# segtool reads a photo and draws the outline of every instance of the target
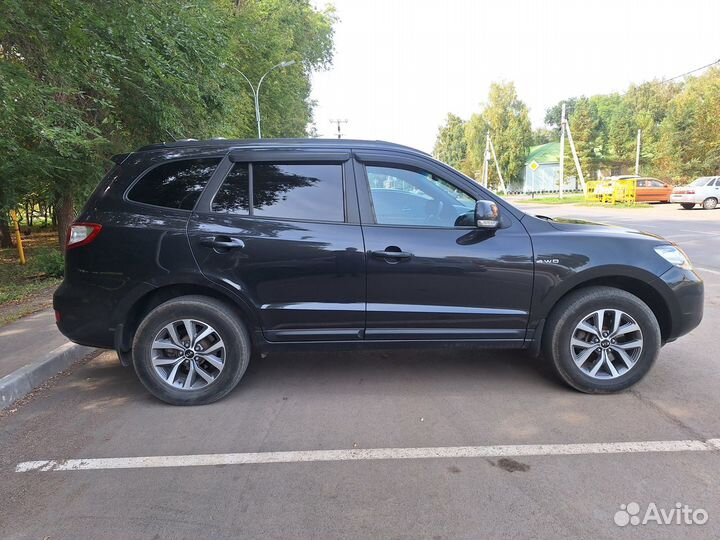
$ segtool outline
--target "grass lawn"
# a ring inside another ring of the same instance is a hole
[[[637,203],[633,204],[623,203],[617,203],[614,205],[603,203],[596,201],[589,201],[585,199],[583,195],[573,194],[561,198],[557,196],[551,196],[519,199],[515,200],[509,199],[512,202],[520,204],[559,204],[573,204],[583,206],[605,207],[612,208],[649,208],[652,206],[647,203]]]
[[[20,266],[16,248],[0,249],[0,326],[45,306],[49,300],[52,291],[61,281],[59,274],[61,260],[56,231],[42,230],[23,237],[27,264]]]
[[[585,202],[583,195],[571,194],[573,195],[567,195],[562,198],[555,196],[544,196],[519,200],[517,202],[541,204],[576,204]]]

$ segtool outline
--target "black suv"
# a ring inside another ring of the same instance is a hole
[[[475,347],[516,348],[544,354],[564,381],[583,392],[604,393],[625,389],[646,375],[663,345],[696,328],[703,315],[703,284],[681,250],[662,238],[634,231],[584,222],[555,220],[525,214],[457,171],[419,151],[391,143],[345,140],[212,140],[153,145],[113,158],[116,164],[92,195],[68,236],[65,279],[53,298],[59,330],[76,343],[116,350],[124,365],[132,364],[143,384],[157,397],[172,404],[203,404],[222,398],[239,383],[252,356],[276,349],[467,345]]]

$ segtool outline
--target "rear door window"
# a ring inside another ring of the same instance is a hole
[[[236,163],[221,186],[211,205],[213,211],[255,216],[314,221],[326,221],[343,222],[345,218],[344,206],[342,165],[333,163],[280,163],[259,162],[250,164]]]
[[[191,159],[174,161],[157,166],[146,173],[130,190],[127,196],[131,201],[169,208],[187,210],[192,210],[222,158],[213,158]]]

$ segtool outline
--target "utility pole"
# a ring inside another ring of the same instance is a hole
[[[498,175],[500,183],[500,188],[507,197],[507,192],[502,174],[500,170],[499,164],[496,155],[493,142],[489,135],[488,131],[488,136],[487,140],[488,140],[493,159],[496,167],[496,171]]]
[[[566,112],[565,103],[563,103],[561,109],[561,132],[560,145],[559,168],[560,175],[559,184],[559,197],[563,198],[564,170],[564,151],[565,143],[566,117]]]
[[[488,188],[488,172],[490,156],[490,135],[488,130],[486,136],[486,143],[484,153],[484,157],[482,173],[482,182],[483,187]]]
[[[641,129],[638,129],[637,135],[636,150],[635,174],[635,175],[639,176],[640,166],[641,143]]]
[[[580,181],[584,194],[587,195],[587,189],[584,177],[574,143],[569,123],[567,120],[565,113],[565,104],[562,105],[561,119],[560,164],[559,162],[560,174],[560,197],[563,197],[564,165],[564,137],[567,136],[574,162]]]
[[[565,122],[566,127],[568,139],[573,157],[575,166],[578,173],[583,191],[586,196],[587,194],[587,189],[584,177],[576,150],[573,140],[571,131],[568,121]]]
[[[341,125],[341,124],[345,124],[349,123],[347,119],[331,119],[329,123],[333,123],[337,124],[337,138],[340,139],[342,138]]]

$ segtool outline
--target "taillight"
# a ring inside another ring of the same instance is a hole
[[[103,227],[99,224],[87,223],[73,223],[68,230],[66,249],[71,249],[91,243],[98,235]]]

